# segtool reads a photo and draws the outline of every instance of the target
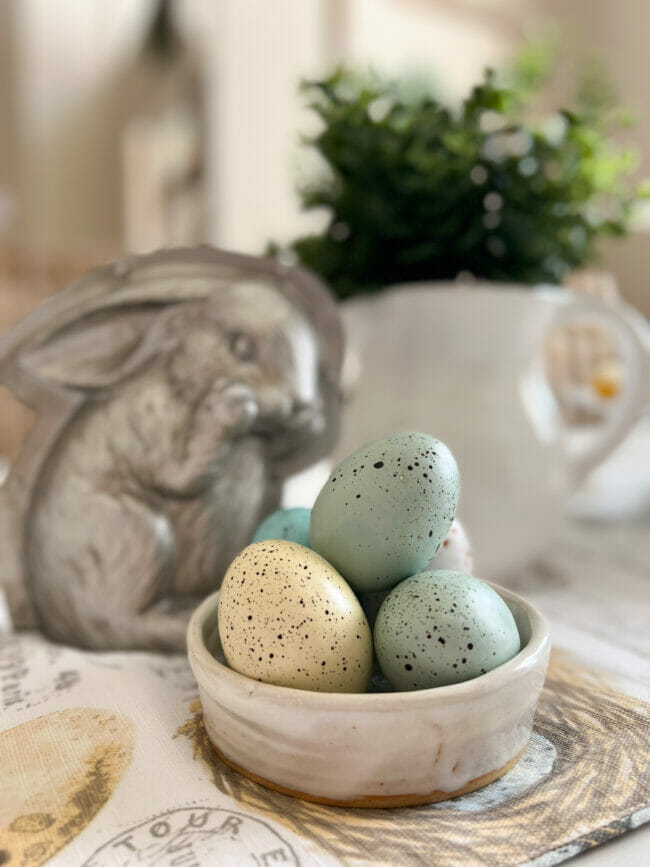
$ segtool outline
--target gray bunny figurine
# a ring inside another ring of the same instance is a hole
[[[0,491],[0,534],[9,602],[16,626],[38,625],[52,639],[93,648],[134,648],[182,651],[187,619],[198,599],[217,588],[230,561],[247,542],[260,518],[278,505],[284,478],[329,452],[337,432],[342,335],[335,303],[320,283],[299,269],[287,269],[271,261],[200,248],[158,252],[97,270],[44,303],[0,340],[0,379],[36,412],[38,420]]]

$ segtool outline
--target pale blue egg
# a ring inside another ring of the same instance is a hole
[[[263,520],[254,533],[251,542],[255,542],[267,540],[284,540],[291,541],[306,547],[310,548],[310,519],[311,509],[299,507],[276,511]]]
[[[485,582],[463,573],[446,570],[422,572],[402,582],[389,593],[376,617],[374,628],[374,643],[376,655],[383,673],[394,689],[402,691],[422,689],[456,683],[474,678],[486,673],[514,657],[520,651],[520,637],[513,615],[504,600]]]
[[[459,493],[459,475],[454,456],[445,444],[427,434],[409,432],[391,435],[361,447],[341,462],[332,473],[317,498],[311,514],[311,546],[335,567],[357,592],[375,592],[389,588],[425,567],[447,535],[456,511]]]

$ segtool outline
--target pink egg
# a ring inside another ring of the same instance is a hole
[[[426,570],[437,569],[457,571],[472,575],[473,571],[473,562],[470,541],[460,521],[455,518],[447,536],[434,556],[425,567]]]

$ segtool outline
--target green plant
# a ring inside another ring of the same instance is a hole
[[[389,283],[451,278],[465,272],[481,278],[531,283],[560,281],[568,270],[592,260],[597,237],[625,234],[631,211],[640,191],[633,179],[636,153],[615,144],[611,134],[619,122],[607,91],[593,74],[584,78],[572,107],[536,115],[532,107],[544,89],[553,63],[547,51],[530,48],[507,76],[488,71],[456,112],[446,107],[430,93],[412,93],[404,83],[384,81],[373,75],[340,70],[326,80],[303,83],[310,108],[320,117],[321,130],[307,141],[321,156],[323,169],[299,188],[304,209],[325,209],[328,221],[322,233],[299,238],[290,247],[301,262],[319,273],[341,297],[372,291]]]

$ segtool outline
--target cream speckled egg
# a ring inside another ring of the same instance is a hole
[[[345,458],[335,469],[321,491],[312,509],[310,527],[312,548],[334,565],[357,592],[375,592],[387,589],[424,568],[448,534],[456,510],[459,494],[459,475],[455,459],[446,444],[426,434],[415,432],[406,432],[388,436],[364,446]]]
[[[353,591],[337,571],[317,553],[296,543],[284,540],[269,540],[251,544],[238,555],[229,567],[220,590],[218,606],[218,631],[227,663],[237,672],[264,682],[301,689],[336,692],[365,692],[370,678],[373,658],[372,638],[367,620]]]
[[[391,591],[383,603],[374,624],[374,646],[382,672],[395,690],[423,689],[465,681],[485,673],[511,659],[520,650],[520,636],[512,613],[500,595],[486,583],[476,578],[459,572],[440,570],[423,572],[403,581]]]
[[[423,571],[434,570],[448,570],[461,572],[472,575],[473,571],[473,559],[470,541],[464,528],[460,521],[455,518],[447,536],[438,550]]]

